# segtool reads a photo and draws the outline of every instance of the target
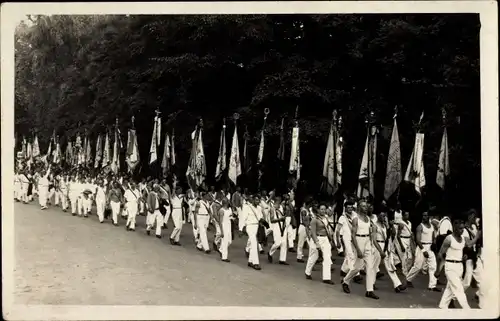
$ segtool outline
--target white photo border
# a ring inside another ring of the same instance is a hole
[[[369,1],[231,2],[168,2],[80,3],[3,3],[1,7],[1,116],[2,176],[2,276],[3,290],[2,301],[5,320],[163,320],[168,319],[180,320],[269,319],[416,319],[431,318],[454,319],[496,318],[500,315],[499,276],[500,272],[499,257],[499,174],[498,77],[498,17],[496,1]],[[481,26],[480,36],[481,130],[482,190],[482,203],[484,239],[483,257],[487,263],[484,268],[485,280],[481,285],[485,292],[485,308],[469,310],[454,309],[450,310],[426,309],[425,313],[416,313],[415,309],[371,309],[323,308],[213,307],[151,306],[92,306],[14,305],[14,205],[13,196],[14,94],[14,31],[17,24],[28,14],[160,14],[308,14],[429,13],[479,13]]]

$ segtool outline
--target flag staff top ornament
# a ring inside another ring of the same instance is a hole
[[[295,112],[295,126],[298,127],[298,115],[299,107],[297,104]]]
[[[226,129],[226,119],[224,116],[223,121],[223,129]]]
[[[397,104],[394,108],[394,114],[393,119],[396,119],[398,114],[398,107]]]
[[[270,110],[269,108],[265,108],[264,111],[264,124],[265,126],[266,122],[269,112],[270,114]],[[264,129],[264,126],[263,127]]]
[[[445,108],[442,108],[442,114],[443,126],[444,126],[448,125],[446,124],[447,120],[447,116]]]
[[[375,124],[376,120],[375,118],[375,114],[372,110],[367,116],[365,119],[365,123],[370,131],[370,136],[372,136],[376,134],[377,130],[377,128]]]
[[[131,125],[132,129],[135,129],[135,116],[132,116],[131,119]]]

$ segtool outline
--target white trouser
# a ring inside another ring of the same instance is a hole
[[[355,249],[352,243],[351,236],[349,235],[346,237],[342,236],[342,238],[344,245],[344,258],[343,263],[341,267],[341,271],[347,274],[349,271],[354,269],[357,256]]]
[[[85,200],[83,195],[80,195],[77,200],[77,204],[78,212],[79,215],[83,215],[85,212],[84,203]]]
[[[400,260],[402,267],[402,273],[406,278],[411,267],[412,256],[411,249],[411,242],[410,238],[406,238],[401,237],[401,244],[402,242],[404,248],[404,252],[403,253],[402,249],[398,246],[396,247]],[[399,246],[399,243],[396,239],[395,243]]]
[[[479,302],[479,308],[484,308],[484,296],[482,280],[484,271],[484,265],[483,260],[481,256],[478,256],[476,264],[476,268],[473,272],[473,276],[476,281],[478,288],[476,295],[478,296]]]
[[[53,188],[49,190],[47,196],[47,200],[51,200],[53,196],[54,197],[57,194],[55,190],[55,188]],[[57,205],[55,201],[54,204],[55,205]]]
[[[150,231],[154,225],[155,227],[155,235],[157,236],[161,236],[161,234],[163,223],[163,217],[160,211],[158,209],[153,212],[147,211],[146,224],[147,226],[145,230]]]
[[[258,228],[259,224],[249,224],[251,225],[246,225],[246,231],[248,235],[248,241],[250,246],[249,251],[249,257],[248,262],[253,264],[255,265],[259,265],[259,253],[257,237]]]
[[[296,234],[297,230],[290,224],[287,228],[286,230],[288,239],[287,242],[289,248],[293,248],[294,247],[294,243],[296,238]]]
[[[331,280],[331,267],[332,263],[331,258],[331,245],[327,236],[318,236],[318,243],[322,252],[323,256],[322,269],[322,276],[323,280]],[[319,257],[319,252],[315,243],[312,238],[308,240],[309,248],[309,254],[305,270],[305,275],[311,275],[314,266]]]
[[[306,229],[304,225],[302,224],[300,224],[298,229],[298,233],[297,252],[297,259],[303,259],[303,251],[304,245],[306,241],[307,237]]]
[[[222,257],[222,259],[228,259],[228,250],[229,246],[232,242],[232,240],[231,221],[228,219],[223,219],[222,222],[222,233],[223,233],[221,241],[220,250]]]
[[[248,239],[247,242],[245,249],[245,250],[248,254],[250,251],[251,246],[250,241],[250,239]],[[263,250],[263,248],[261,244],[259,242],[257,246],[259,252]]]
[[[77,214],[78,208],[78,196],[76,195],[70,194],[70,196],[71,210],[72,214]]]
[[[50,193],[51,197],[53,194],[54,200],[54,205],[59,205],[60,197],[60,191],[58,191],[54,189]],[[50,200],[50,197],[49,198]]]
[[[164,207],[166,211],[166,213],[164,217],[164,222],[165,226],[167,225],[169,218],[170,220],[171,212],[171,207],[169,206],[164,206]]]
[[[207,214],[197,214],[196,217],[196,222],[199,233],[199,239],[197,245],[196,245],[198,249],[202,249],[206,251],[210,250],[210,248],[208,242],[207,229],[210,222],[210,216]]]
[[[139,213],[144,213],[146,211],[146,207],[144,201],[140,201],[139,204]]]
[[[86,215],[91,212],[92,204],[92,199],[89,194],[89,196],[86,198],[82,197],[83,208],[83,212],[85,216]]]
[[[171,234],[170,238],[174,240],[175,242],[179,242],[183,224],[182,210],[183,209],[179,208],[177,209],[173,209],[172,212],[171,216],[174,224],[174,228]]]
[[[128,203],[125,203],[124,206],[123,210],[121,212],[121,217],[123,218],[127,218],[128,214],[128,208],[127,210]]]
[[[439,304],[439,308],[443,309],[447,309],[451,301],[455,298],[459,303],[462,309],[470,309],[464,290],[463,283],[462,284],[463,265],[461,262],[455,263],[450,262],[446,262],[444,267],[445,273],[447,280],[447,284]]]
[[[338,242],[336,237],[335,236],[334,243],[335,241],[335,246],[336,246],[339,253],[342,253],[344,250],[343,245],[341,240],[343,239],[340,240],[340,248]],[[339,229],[339,225],[337,225],[335,229],[335,234],[333,235],[337,235],[337,230]],[[342,235],[340,235],[341,237],[342,239]]]
[[[431,249],[431,244],[422,244],[423,248],[417,247],[415,254],[415,258],[414,263],[406,277],[408,282],[412,282],[414,279],[423,268],[425,263],[427,263],[428,270],[429,280],[428,288],[435,288],[437,284],[437,280],[434,274],[437,268],[436,258],[434,253]],[[428,258],[426,259],[423,253],[428,252]]]
[[[127,202],[127,221],[126,226],[131,229],[134,230],[135,230],[136,218],[138,211],[138,203],[136,202]]]
[[[393,284],[393,287],[396,288],[402,284],[396,273],[396,269],[392,260],[392,256],[393,254],[387,251],[386,250],[386,255],[384,259],[384,265],[388,274],[388,275],[391,280]],[[373,256],[374,266],[378,266],[381,262],[381,256],[379,251],[375,248],[374,247]],[[383,242],[379,242],[379,246],[383,249],[384,249],[385,243]],[[375,285],[376,280],[376,276],[373,280],[373,281]]]
[[[216,229],[214,237],[214,242],[217,248],[219,248],[222,241],[222,230],[220,224],[215,221],[214,224],[214,225]]]
[[[59,194],[59,198],[61,202],[61,206],[63,210],[66,210],[68,207],[68,203],[67,190],[63,190],[58,193]]]
[[[112,213],[112,218],[113,224],[118,224],[118,217],[120,210],[120,202],[118,202],[110,201],[110,205]]]
[[[193,235],[196,244],[198,243],[199,235],[198,229],[195,223],[195,216],[194,212],[190,212],[189,215],[189,220],[190,220],[192,225]]]
[[[41,186],[39,189],[39,203],[41,207],[47,207],[48,193],[48,187],[46,186]]]
[[[373,288],[374,280],[376,275],[376,271],[374,267],[373,256],[373,250],[370,237],[366,236],[360,237],[361,236],[356,236],[357,243],[362,254],[362,258],[358,258],[353,244],[353,249],[356,254],[356,258],[353,269],[350,269],[346,276],[344,277],[343,282],[349,285],[353,278],[360,272],[363,267],[363,264],[365,264],[366,274],[366,292],[372,292]]]
[[[27,194],[28,194],[28,192],[29,184],[23,184],[21,187],[21,189],[20,194],[21,192],[20,200],[27,203],[30,200]],[[33,195],[35,188],[34,190],[34,186],[33,189],[32,193]]]
[[[98,217],[100,222],[103,222],[104,220],[105,205],[106,205],[105,199],[103,198],[96,197],[96,207],[97,215]]]
[[[286,229],[285,227],[285,231],[281,232],[280,228],[278,223],[273,223],[271,226],[273,233],[273,237],[274,243],[271,247],[269,251],[269,255],[272,257],[278,248],[280,249],[279,260],[279,261],[284,262],[286,262],[288,248],[287,245],[287,240]]]

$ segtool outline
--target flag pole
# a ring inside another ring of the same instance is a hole
[[[401,184],[399,184],[398,188],[397,186],[396,195],[396,202],[399,202],[401,186]],[[396,120],[398,115],[398,106],[397,104],[394,108],[394,113],[393,120]],[[394,128],[393,129],[394,131]]]
[[[159,109],[160,108],[156,108],[155,113],[156,117],[155,118],[155,123],[154,125],[156,129],[156,134],[157,134],[155,138],[153,138],[157,140],[156,147],[157,160],[156,161],[156,173],[155,173],[157,177],[161,177],[161,170],[162,172],[161,165],[161,161],[159,161],[159,159],[160,153],[159,153],[161,141],[158,142],[157,138],[158,136],[158,128],[157,126],[159,118],[161,113]]]

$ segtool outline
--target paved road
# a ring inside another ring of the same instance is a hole
[[[113,226],[109,220],[100,225],[95,214],[88,218],[74,217],[54,207],[42,212],[34,203],[26,205],[15,203],[15,303],[24,304],[87,305],[175,305],[301,307],[383,307],[387,308],[436,307],[441,294],[425,291],[426,277],[421,275],[414,283],[417,287],[401,294],[394,293],[387,277],[382,278],[377,284],[380,301],[364,298],[364,285],[353,284],[349,295],[341,292],[339,272],[342,258],[335,258],[334,285],[326,285],[320,282],[320,265],[313,274],[314,281],[304,279],[304,264],[295,262],[295,254],[289,253],[290,267],[267,263],[266,256],[261,255],[262,271],[256,271],[247,267],[243,251],[245,239],[236,237],[230,249],[230,263],[221,262],[218,254],[214,252],[208,255],[195,249],[192,240],[191,225],[185,225],[180,247],[170,245],[167,236],[160,240],[145,234],[145,217],[139,216],[136,232],[126,232],[122,220],[119,227]],[[165,234],[173,229],[170,222]],[[209,232],[211,240],[214,233]]]

